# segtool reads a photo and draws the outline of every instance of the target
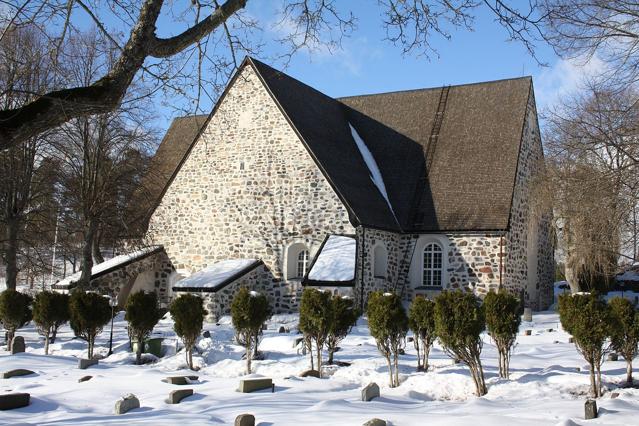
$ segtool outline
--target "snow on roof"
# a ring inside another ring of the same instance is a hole
[[[318,255],[308,275],[308,279],[314,281],[326,281],[337,282],[350,281],[355,278],[356,256],[356,240],[351,237],[335,235],[330,235],[324,244],[322,250]]]
[[[380,192],[383,197],[386,201],[397,223],[399,223],[389,199],[385,185],[379,168],[372,154],[363,140],[354,127],[349,123],[350,130],[353,138],[369,170],[371,179]]]
[[[189,289],[208,289],[215,292],[217,286],[223,285],[230,279],[239,274],[243,274],[260,262],[258,259],[235,259],[231,260],[226,260],[218,262],[192,275],[177,282],[172,288],[177,291]]]
[[[161,247],[159,246],[149,246],[133,252],[116,256],[99,264],[95,264],[92,268],[91,275],[93,277],[98,274],[136,259],[149,253]],[[55,288],[61,289],[59,288],[69,287],[81,278],[82,271],[79,271],[54,284]]]

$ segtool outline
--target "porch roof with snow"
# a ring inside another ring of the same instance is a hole
[[[99,264],[93,265],[91,272],[91,280],[95,279],[121,268],[125,267],[132,263],[164,250],[162,246],[148,246],[132,252],[116,256]],[[80,280],[82,271],[80,271],[68,276],[52,285],[52,289],[57,290],[69,290],[75,287],[76,283]]]
[[[427,171],[424,151],[429,143],[442,91],[442,87],[334,99],[303,83],[257,60],[247,57],[226,88],[231,87],[244,68],[249,66],[253,68],[327,180],[348,210],[353,224],[400,232],[491,231],[506,230],[509,225],[511,206],[525,120],[532,93],[532,79],[527,77],[450,87],[430,167]],[[183,163],[190,150],[175,162]],[[191,142],[191,148],[198,141],[196,136]],[[209,115],[208,121],[215,114],[217,107]],[[180,171],[177,166],[172,178]],[[226,91],[217,103],[223,101]]]
[[[260,260],[256,259],[232,259],[218,262],[179,281],[171,288],[176,292],[217,292],[233,282],[249,273],[264,263]]]
[[[357,241],[353,236],[339,235],[328,235],[323,242],[317,254],[313,260],[306,275],[302,281],[302,286],[353,286],[355,283],[357,251]]]

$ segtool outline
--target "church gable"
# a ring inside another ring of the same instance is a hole
[[[260,258],[277,275],[281,275],[284,244],[295,239],[303,239],[308,246],[319,245],[327,233],[354,233],[346,209],[251,66],[243,66],[229,86],[167,188],[150,221],[148,234],[153,240],[161,242],[178,269],[198,270],[216,261],[244,257]]]

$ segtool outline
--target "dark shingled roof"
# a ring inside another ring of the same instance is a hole
[[[425,89],[334,99],[275,69],[254,59],[247,58],[239,69],[251,64],[348,210],[354,224],[402,232],[433,231],[491,231],[507,229],[526,110],[533,82],[530,77],[450,87],[437,142],[428,174],[423,153],[433,129],[442,88]],[[158,151],[168,163],[165,170],[175,170],[206,117],[198,116],[192,124],[190,136],[180,136],[180,128],[188,126],[184,123],[173,123]],[[380,170],[390,201],[391,209],[371,178],[369,170],[351,134],[349,123],[354,127],[371,152]],[[171,143],[179,144],[174,154],[166,155]],[[171,184],[167,177],[163,184]]]

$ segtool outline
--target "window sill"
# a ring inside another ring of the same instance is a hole
[[[423,291],[432,291],[434,290],[439,291],[443,290],[443,287],[441,286],[417,286],[419,287],[415,287],[414,290]]]
[[[386,279],[386,277],[384,276],[374,276],[374,279]]]

